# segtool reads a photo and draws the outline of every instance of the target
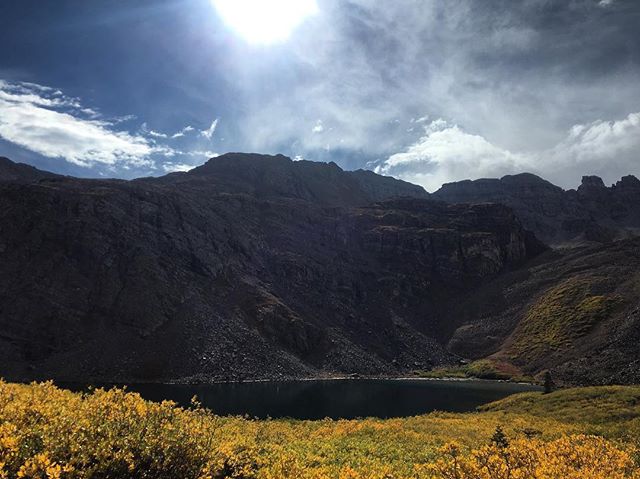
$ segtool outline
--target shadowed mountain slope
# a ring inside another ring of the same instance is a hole
[[[208,381],[229,379],[314,377],[331,374],[397,375],[482,358],[532,376],[550,368],[557,381],[571,383],[639,383],[637,362],[640,340],[640,238],[596,244],[589,235],[601,231],[600,242],[633,233],[637,215],[637,179],[628,176],[608,189],[597,178],[586,177],[578,191],[565,191],[531,174],[448,185],[432,196],[413,185],[365,171],[345,172],[333,163],[294,162],[286,157],[235,153],[215,158],[189,172],[135,180],[88,180],[52,175],[3,160],[0,171],[15,175],[0,185],[0,376],[17,379],[46,378],[87,381]],[[524,222],[547,237],[585,243],[591,246],[549,250],[522,226],[514,211],[499,202],[512,203]],[[445,196],[454,203],[433,200]]]
[[[452,302],[487,280],[516,267],[543,250],[543,246],[523,230],[510,209],[500,205],[449,205],[423,198],[382,199],[389,193],[423,191],[392,179],[344,172],[334,165],[294,161],[281,157],[234,154],[216,158],[190,172],[132,181],[54,178],[31,182],[7,182],[0,185],[0,225],[11,225],[0,230],[0,375],[12,378],[48,377],[82,380],[200,380],[313,376],[326,373],[394,374],[458,360],[443,347],[456,325],[448,314]]]

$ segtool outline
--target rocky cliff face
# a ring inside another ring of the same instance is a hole
[[[521,174],[494,179],[469,180],[446,184],[431,196],[436,199],[453,203],[497,202],[512,207],[525,227],[533,232],[542,240],[551,245],[575,244],[589,242],[597,242],[601,243],[637,235],[640,231],[640,208],[635,207],[640,203],[640,181],[633,176],[626,176],[613,185],[607,188],[599,177],[591,176],[583,177],[581,186],[576,190],[565,191],[532,174]]]
[[[201,380],[313,376],[327,372],[377,374],[422,369],[458,360],[443,346],[459,324],[450,315],[451,305],[484,282],[515,268],[545,248],[524,230],[510,209],[501,205],[449,205],[424,198],[384,199],[406,192],[426,196],[412,185],[366,174],[347,174],[332,164],[293,162],[287,158],[234,154],[213,159],[191,172],[131,181],[102,181],[57,177],[0,183],[0,376],[24,379],[34,377],[85,380]]]

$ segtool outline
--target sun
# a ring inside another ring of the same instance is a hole
[[[223,21],[249,42],[255,44],[272,44],[286,40],[294,29],[304,20],[318,11],[316,0],[211,0]]]

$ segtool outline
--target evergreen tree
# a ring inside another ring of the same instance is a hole
[[[501,449],[505,449],[509,446],[509,442],[505,433],[500,425],[498,425],[491,439],[491,442]]]
[[[544,389],[544,394],[548,394],[552,392],[555,388],[555,385],[552,378],[550,371],[547,370],[544,375],[544,381],[543,385]]]

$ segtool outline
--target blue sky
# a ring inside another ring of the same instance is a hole
[[[0,0],[0,155],[52,171],[86,177],[157,175],[202,164],[209,157],[229,151],[276,153],[322,161],[335,161],[345,169],[367,168],[436,189],[442,182],[531,171],[565,187],[575,187],[583,174],[599,174],[609,183],[626,174],[640,174],[640,2],[633,0],[526,0],[522,2],[457,0],[317,0],[317,9],[281,40],[270,44],[252,43],[224,19],[212,0]],[[269,23],[269,15],[256,15],[249,2],[245,15]]]

